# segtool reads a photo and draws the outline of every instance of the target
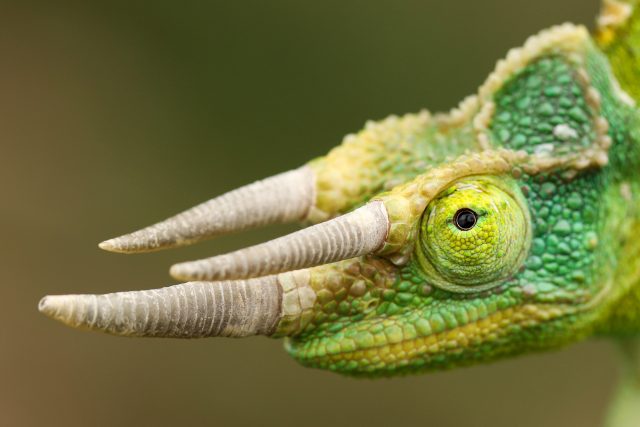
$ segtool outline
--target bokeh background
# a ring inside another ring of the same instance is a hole
[[[449,372],[384,380],[356,380],[300,367],[281,350],[281,342],[265,338],[190,340],[126,339],[71,330],[38,314],[36,304],[44,294],[116,291],[172,284],[166,270],[171,263],[221,253],[270,238],[292,229],[284,226],[220,239],[177,251],[135,256],[108,254],[96,248],[99,241],[156,221],[234,187],[297,166],[337,145],[343,135],[360,128],[366,120],[422,109],[447,110],[476,89],[499,57],[540,29],[566,21],[593,24],[598,0],[333,1],[227,1],[1,2],[0,7],[0,303],[0,426],[262,425],[595,426],[600,424],[616,377],[614,347],[604,340],[582,343],[565,350]]]

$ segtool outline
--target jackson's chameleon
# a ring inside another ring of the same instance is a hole
[[[225,233],[280,222],[300,220],[313,225],[273,241],[209,259],[173,265],[173,277],[196,281],[155,290],[98,295],[47,296],[40,301],[40,311],[69,325],[130,336],[193,337],[266,335],[285,339],[286,350],[303,365],[355,376],[385,376],[416,373],[484,362],[528,352],[551,349],[597,335],[617,337],[625,351],[629,367],[609,422],[615,425],[640,425],[640,347],[635,339],[640,328],[640,116],[636,103],[640,100],[640,0],[605,0],[594,36],[582,26],[566,24],[544,30],[508,53],[478,90],[446,114],[422,112],[367,123],[362,131],[346,136],[339,147],[301,167],[235,190],[145,229],[101,243],[103,249],[119,252],[141,252],[179,246]]]

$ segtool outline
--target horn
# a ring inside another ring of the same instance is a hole
[[[309,166],[304,166],[298,169],[283,173],[245,186],[229,192],[194,207],[163,221],[135,232],[105,241],[99,244],[100,248],[110,251],[126,253],[147,252],[185,245],[216,236],[233,232],[275,223],[284,223],[302,219],[306,217],[315,199],[315,185],[314,174]]]
[[[170,271],[173,276],[182,280],[222,280],[255,277],[324,264],[363,255],[374,252],[383,246],[389,229],[389,221],[386,209],[382,201],[373,201],[349,213],[323,223],[318,224],[277,239],[230,253],[192,262],[187,262],[173,265]]]
[[[282,314],[283,292],[276,275],[257,279],[221,282],[191,282],[153,290],[113,293],[101,295],[69,295],[47,296],[39,302],[39,310],[48,316],[73,327],[100,331],[123,336],[192,338],[214,336],[241,337],[255,335],[270,335],[274,333]]]

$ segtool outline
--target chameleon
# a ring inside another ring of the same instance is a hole
[[[69,326],[123,336],[188,338],[265,336],[283,339],[286,351],[302,365],[352,376],[378,377],[413,374],[471,365],[560,347],[592,337],[610,337],[620,344],[626,368],[607,423],[611,425],[639,425],[640,419],[640,267],[640,65],[640,0],[604,0],[593,35],[584,26],[568,23],[545,29],[508,53],[474,94],[447,113],[421,112],[367,122],[362,130],[346,136],[338,147],[300,167],[233,190],[148,227],[100,243],[101,249],[123,253],[147,252],[189,245],[205,239],[277,223],[302,222],[305,227],[288,235],[229,253],[171,266],[170,275],[185,283],[149,290],[93,295],[47,295],[38,303],[40,312]]]

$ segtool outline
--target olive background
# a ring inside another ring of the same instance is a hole
[[[530,355],[487,365],[425,375],[377,380],[350,379],[327,372],[302,368],[283,351],[281,342],[265,338],[184,340],[130,339],[72,330],[37,313],[37,301],[45,294],[100,292],[159,287],[173,283],[167,272],[171,263],[222,253],[294,230],[295,226],[279,226],[218,239],[183,249],[131,257],[99,251],[96,243],[156,221],[237,186],[297,166],[337,145],[344,134],[360,129],[366,120],[428,108],[432,111],[448,110],[477,88],[507,50],[543,28],[568,20],[593,26],[598,0],[368,1],[208,1],[0,2],[0,304],[0,426],[264,425],[589,426],[600,425],[616,378],[616,348],[606,340],[593,340],[558,352]]]

